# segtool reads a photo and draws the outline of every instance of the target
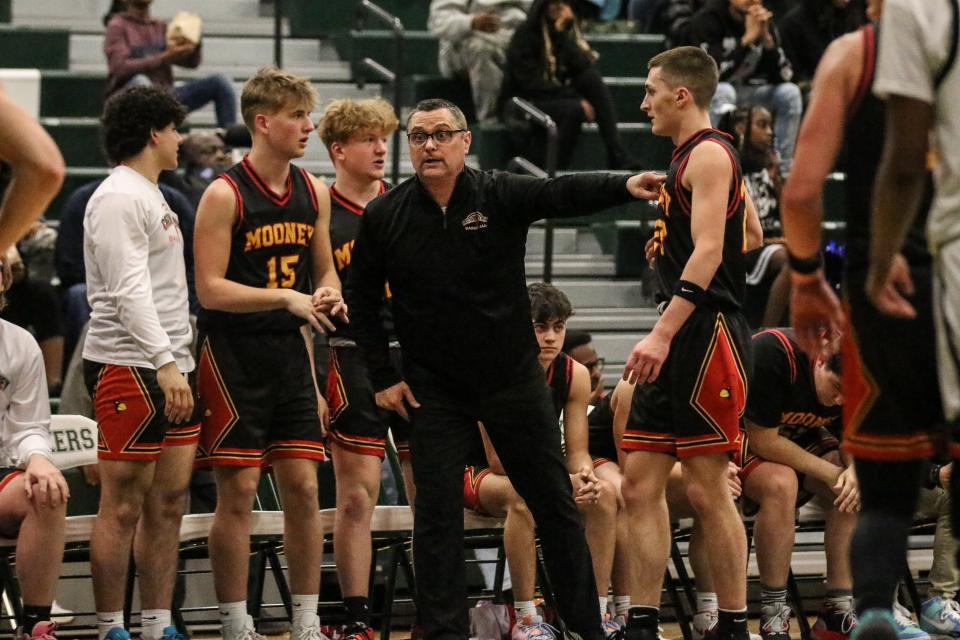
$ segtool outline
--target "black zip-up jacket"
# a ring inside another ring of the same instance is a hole
[[[385,280],[391,289],[396,332],[402,345],[404,362],[416,365],[451,391],[473,394],[495,391],[520,380],[535,364],[539,348],[534,335],[526,286],[524,260],[529,224],[544,217],[572,217],[597,211],[633,200],[626,187],[627,176],[600,173],[571,175],[551,180],[467,168],[459,175],[445,214],[415,176],[367,204],[353,250],[352,271],[344,291],[357,344],[364,349],[375,390],[382,390],[402,380],[390,363],[387,340],[379,315]]]

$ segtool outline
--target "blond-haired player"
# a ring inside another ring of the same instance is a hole
[[[310,116],[317,98],[309,81],[269,67],[259,72],[245,83],[241,99],[242,116],[254,139],[250,153],[210,185],[199,204],[195,231],[197,292],[203,309],[199,317],[199,385],[204,414],[200,444],[202,460],[214,466],[219,497],[210,538],[210,555],[225,640],[256,637],[246,605],[251,510],[263,467],[272,466],[284,511],[284,544],[289,561],[293,611],[291,637],[297,640],[321,638],[317,613],[323,535],[318,509],[317,462],[324,459],[322,422],[327,418],[325,403],[316,386],[309,329],[333,328],[326,314],[345,314],[329,243],[329,194],[323,183],[290,161],[303,156],[313,125]]]

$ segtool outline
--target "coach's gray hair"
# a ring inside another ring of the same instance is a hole
[[[420,112],[429,112],[441,109],[447,109],[451,114],[458,129],[468,129],[466,117],[460,108],[455,104],[447,100],[439,98],[430,98],[418,102],[409,115],[406,124],[406,128],[409,129],[410,122],[414,114]]]

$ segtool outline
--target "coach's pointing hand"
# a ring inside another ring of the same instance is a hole
[[[409,421],[410,419],[406,406],[408,404],[413,408],[419,408],[420,406],[409,387],[406,383],[402,381],[394,385],[376,393],[375,400],[378,407],[398,413],[404,420]]]
[[[636,175],[630,177],[627,182],[627,188],[631,195],[638,199],[655,200],[659,198],[660,189],[666,179],[665,175],[648,172]]]

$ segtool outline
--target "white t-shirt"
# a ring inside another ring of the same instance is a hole
[[[879,54],[873,91],[880,98],[896,95],[925,102],[935,107],[935,147],[938,158],[938,165],[935,173],[936,193],[928,221],[928,237],[931,248],[935,250],[947,242],[960,238],[960,61],[955,63],[938,87],[936,80],[947,61],[957,26],[953,24],[950,0],[886,0],[881,20]]]
[[[182,235],[177,214],[170,209],[157,185],[136,171],[122,165],[115,168],[91,196],[84,214],[84,251],[88,300],[91,307],[91,316],[82,357],[96,362],[157,369],[174,360],[182,373],[194,370],[194,361],[189,349],[192,341]]]
[[[0,320],[0,466],[23,466],[33,453],[41,453],[49,458],[51,454],[49,400],[42,356],[39,346],[29,332],[4,320]]]

